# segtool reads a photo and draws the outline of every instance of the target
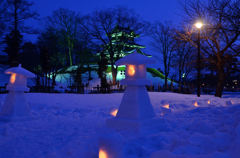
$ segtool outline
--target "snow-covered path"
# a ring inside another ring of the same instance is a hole
[[[232,95],[225,95],[222,99],[207,95],[204,95],[198,98],[194,95],[188,95],[169,93],[149,93],[157,117],[139,134],[132,134],[120,133],[121,138],[124,143],[124,153],[130,158],[147,158],[154,152],[161,150],[168,151],[177,156],[184,155],[186,157],[239,158],[240,140],[240,94]],[[105,119],[113,117],[109,113],[119,106],[123,94],[89,94],[85,95],[71,94],[54,94],[28,93],[26,96],[31,108],[33,119],[28,121],[20,121],[8,123],[0,123],[0,158],[43,158],[48,157],[54,158],[97,157],[97,147],[98,137],[109,131],[105,126]],[[0,95],[0,104],[4,102],[5,94]]]

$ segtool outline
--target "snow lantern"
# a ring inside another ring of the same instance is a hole
[[[29,116],[30,115],[29,108],[26,101],[24,93],[29,91],[29,88],[27,88],[27,78],[31,78],[35,77],[35,75],[27,70],[21,67],[21,63],[18,67],[13,67],[6,70],[5,73],[11,75],[10,78],[9,82],[7,86],[8,94],[2,107],[1,108],[0,115],[0,119],[5,119],[7,120],[12,119],[16,119]]]
[[[112,131],[112,130],[105,129],[101,131],[98,131],[100,135],[99,136],[98,141],[99,153],[99,158],[122,158],[126,157],[123,151],[124,151],[124,145],[125,139],[122,135],[117,132]],[[100,134],[101,133],[103,134]]]
[[[127,86],[118,111],[116,117],[110,119],[106,122],[108,126],[114,128],[119,129],[134,128],[138,129],[142,124],[144,122],[154,117],[155,116],[153,108],[149,98],[148,93],[145,86],[150,85],[150,81],[146,79],[146,64],[151,64],[155,61],[153,59],[140,54],[135,52],[129,55],[128,55],[121,59],[116,62],[116,65],[126,65],[126,79],[122,80],[120,83]]]

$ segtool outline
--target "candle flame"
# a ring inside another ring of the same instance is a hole
[[[115,117],[117,115],[118,111],[118,109],[116,109],[112,111],[111,112],[110,114]]]
[[[107,153],[105,150],[101,149],[99,151],[99,158],[108,158]]]
[[[210,104],[211,103],[209,99],[207,103]]]
[[[129,76],[133,76],[135,73],[135,66],[133,65],[129,65],[128,68],[128,72]]]
[[[170,105],[168,104],[161,106],[165,108],[168,109],[169,109]]]
[[[199,106],[197,102],[198,101],[195,101],[194,106],[197,107]]]
[[[15,83],[16,77],[16,73],[13,73],[10,78],[10,82],[11,84]]]

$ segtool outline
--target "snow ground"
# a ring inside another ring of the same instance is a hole
[[[240,94],[226,94],[222,99],[207,95],[202,95],[199,99],[194,95],[187,95],[171,93],[151,92],[150,97],[157,117],[139,133],[127,133],[125,132],[117,133],[105,127],[105,120],[112,117],[109,112],[119,107],[123,93],[111,94],[87,94],[83,95],[77,94],[57,94],[27,93],[26,96],[31,108],[32,115],[32,119],[27,121],[18,121],[6,123],[0,122],[0,158],[93,158],[98,156],[98,146],[99,138],[107,138],[113,141],[123,152],[126,158],[148,158],[155,152],[157,158],[159,154],[166,158],[171,158],[175,156],[181,158],[240,158]],[[3,103],[6,94],[0,94],[0,104]]]

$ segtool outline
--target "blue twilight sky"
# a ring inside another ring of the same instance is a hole
[[[75,11],[78,12],[83,15],[86,14],[90,13],[97,9],[112,8],[110,7],[124,6],[135,10],[137,14],[138,14],[145,20],[150,21],[148,22],[160,21],[164,22],[165,21],[173,21],[171,22],[176,23],[181,20],[181,16],[179,16],[181,11],[181,7],[180,2],[182,0],[34,0],[35,5],[34,3],[33,9],[37,11],[40,15],[40,18],[42,18],[52,14],[53,11],[59,8],[67,8]],[[36,37],[37,36],[33,36],[27,35],[26,37],[25,35],[25,40],[30,40],[35,41]],[[31,21],[32,25],[38,26],[38,28],[41,28],[42,23],[36,24],[34,24],[36,23]]]
[[[68,8],[79,12],[83,14],[88,13],[90,13],[96,9],[106,8],[118,6],[126,6],[133,9],[143,17],[143,18],[151,20],[170,20],[174,21],[180,17],[176,15],[178,14],[181,8],[179,4],[180,0],[34,0],[35,4],[35,8],[39,13],[42,16],[46,16],[51,14],[53,10],[55,10],[62,7],[63,8]]]

